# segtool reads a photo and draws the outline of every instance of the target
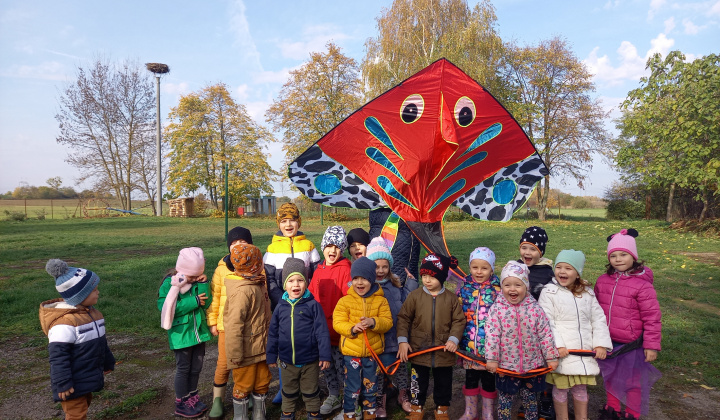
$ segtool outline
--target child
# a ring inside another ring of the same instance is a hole
[[[469,259],[470,273],[464,280],[456,292],[459,297],[467,323],[460,344],[460,349],[484,359],[485,340],[485,325],[488,311],[500,292],[500,281],[494,273],[495,255],[493,251],[486,247],[478,247],[470,255]],[[463,360],[463,366],[466,370],[465,383],[463,390],[465,397],[465,412],[461,420],[476,420],[478,416],[478,395],[482,396],[482,405],[481,414],[483,420],[492,420],[494,416],[497,393],[495,386],[495,377],[479,364]]]
[[[357,259],[362,256],[366,256],[366,249],[370,242],[370,238],[368,233],[364,229],[360,228],[355,228],[350,231],[347,236],[347,241],[349,248],[350,259],[352,263]]]
[[[261,251],[255,245],[239,243],[231,247],[230,253],[235,272],[225,277],[227,298],[224,310],[223,321],[226,335],[225,348],[228,369],[232,369],[233,383],[233,397],[234,417],[240,419],[248,419],[249,404],[251,394],[253,402],[252,415],[253,419],[265,419],[265,398],[272,378],[266,362],[266,349],[269,325],[271,320],[270,304],[265,284],[266,280],[263,270]]]
[[[605,313],[613,345],[612,358],[600,362],[600,370],[603,376],[607,399],[607,403],[601,411],[603,419],[619,418],[622,403],[626,404],[624,418],[637,419],[649,411],[649,392],[654,382],[660,378],[661,373],[649,363],[655,360],[661,348],[661,313],[653,284],[653,272],[639,260],[635,238],[639,235],[635,229],[622,229],[619,233],[608,237],[607,253],[608,257],[607,272],[598,278],[595,288],[595,292],[600,305]]]
[[[329,331],[332,356],[332,365],[330,369],[324,371],[324,377],[330,393],[320,408],[320,414],[327,415],[341,407],[342,401],[340,394],[341,383],[344,372],[343,356],[339,349],[340,336],[332,327],[333,323],[332,316],[338,301],[347,294],[351,277],[351,263],[342,255],[347,247],[345,230],[339,226],[329,226],[326,231],[321,242],[321,249],[325,258],[323,262],[319,264],[313,275],[308,288],[310,292],[320,304],[326,317],[326,321]]]
[[[388,301],[393,319],[393,327],[385,335],[385,351],[379,355],[381,360],[386,367],[398,360],[396,356],[399,348],[396,333],[397,317],[402,305],[410,292],[418,288],[418,281],[412,277],[407,279],[405,286],[402,285],[398,276],[392,273],[393,259],[391,252],[383,238],[377,237],[372,239],[367,247],[367,257],[376,262],[376,283],[381,285],[385,297]],[[410,404],[408,394],[408,375],[405,363],[401,363],[394,376],[397,380],[399,389],[398,402],[406,412],[410,412]],[[383,377],[378,382],[377,414],[378,418],[386,418],[386,397]]]
[[[195,247],[180,249],[175,269],[169,270],[159,290],[157,304],[161,312],[161,326],[167,330],[170,347],[175,353],[176,371],[174,382],[175,392],[175,415],[190,418],[199,416],[207,410],[207,406],[199,400],[197,385],[205,354],[205,343],[212,338],[206,322],[206,310],[210,305],[212,300],[208,283],[204,273],[205,261],[202,249]]]
[[[600,373],[597,362],[593,358],[567,354],[569,349],[595,350],[595,359],[605,359],[606,350],[613,349],[604,313],[588,283],[581,278],[586,256],[581,251],[569,250],[562,250],[555,260],[555,277],[552,282],[546,285],[541,293],[539,303],[548,317],[559,353],[560,359],[557,370],[548,374],[546,379],[548,383],[554,385],[552,392],[557,420],[567,420],[569,415],[567,398],[568,388],[572,391],[575,420],[587,420],[588,406],[587,385],[596,385],[595,376]]]
[[[351,266],[352,286],[347,295],[339,300],[333,314],[333,328],[343,337],[339,346],[344,357],[345,369],[345,376],[343,405],[344,419],[355,419],[355,402],[361,393],[363,397],[363,419],[375,419],[377,365],[365,343],[364,332],[372,348],[378,355],[383,352],[384,333],[392,327],[392,315],[387,301],[384,297],[382,289],[375,281],[377,264],[365,257],[359,257]]]
[[[98,284],[100,279],[94,272],[81,268],[69,267],[66,262],[58,259],[50,259],[46,265],[46,271],[55,278],[55,286],[61,297],[40,303],[39,315],[42,328],[49,340],[48,350],[49,354],[51,386],[54,402],[60,402],[67,419],[86,419],[93,392],[100,392],[104,386],[104,374],[114,370],[115,359],[108,346],[105,331],[105,322],[102,314],[94,307],[99,298]]]
[[[207,312],[207,321],[211,334],[218,337],[218,358],[215,372],[213,388],[213,403],[209,413],[209,419],[224,419],[224,399],[227,382],[231,371],[228,369],[225,352],[225,335],[223,321],[223,313],[227,295],[224,280],[226,276],[234,272],[229,252],[219,261],[212,278],[211,287],[213,299]],[[232,245],[240,243],[253,244],[252,234],[248,229],[238,226],[229,231],[227,237],[228,252]]]
[[[456,295],[446,290],[444,286],[450,268],[457,268],[457,258],[431,253],[424,258],[420,271],[423,287],[415,290],[409,294],[398,315],[397,332],[399,345],[398,358],[407,363],[408,352],[417,351],[441,345],[445,346],[444,352],[432,352],[413,357],[411,365],[411,409],[408,419],[413,420],[421,420],[431,373],[434,379],[434,389],[433,398],[436,405],[435,419],[449,420],[449,408],[452,397],[452,371],[457,357],[454,353],[462,337],[466,322],[462,307]]]
[[[501,280],[502,294],[498,295],[488,314],[485,327],[486,336],[485,353],[487,362],[486,367],[490,373],[495,373],[498,367],[522,373],[547,365],[553,369],[557,367],[558,351],[555,347],[552,332],[547,317],[537,302],[529,293],[529,269],[525,264],[510,260],[501,271]],[[544,388],[544,375],[521,379],[505,375],[498,375],[496,381],[499,402],[498,413],[498,420],[509,420],[511,416],[511,409],[514,397],[519,393],[522,399],[526,420],[538,420],[537,391]]]
[[[325,315],[320,304],[314,300],[313,295],[307,290],[306,269],[303,260],[288,257],[283,266],[285,294],[273,314],[268,335],[267,360],[274,361],[280,359],[280,375],[284,376],[282,392],[283,396],[281,420],[295,419],[296,403],[302,393],[308,420],[321,419],[320,408],[321,403],[318,383],[319,371],[329,369],[331,361],[330,337]],[[276,363],[270,362],[269,367],[277,367]],[[345,236],[343,231],[343,241]]]
[[[299,211],[296,205],[292,203],[285,203],[277,210],[276,219],[279,230],[274,236],[263,258],[267,280],[267,286],[271,304],[271,310],[274,310],[281,299],[284,292],[282,287],[283,281],[282,268],[285,260],[290,257],[302,259],[309,269],[307,277],[311,277],[320,260],[320,256],[313,243],[307,239],[303,233],[299,231],[301,224],[301,219]]]

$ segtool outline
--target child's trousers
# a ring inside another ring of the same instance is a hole
[[[65,413],[65,420],[86,420],[89,407],[92,400],[92,393],[88,393],[77,398],[61,401],[62,408]]]
[[[205,352],[205,342],[193,346],[174,350],[176,361],[176,371],[174,383],[175,389],[175,393],[177,400],[187,396],[191,392],[196,390],[203,364]]]
[[[231,369],[228,369],[226,356],[225,341],[225,331],[218,331],[218,358],[214,378],[214,384],[217,386],[222,386],[226,384],[231,373]]]
[[[339,396],[343,378],[344,376],[344,357],[337,346],[331,346],[331,353],[332,357],[331,366],[323,372],[328,389],[329,395],[334,395]]]
[[[423,407],[426,401],[431,371],[434,381],[433,399],[437,407],[444,406],[449,406],[452,398],[452,376],[453,366],[432,368],[415,364],[411,364],[410,387],[410,400],[411,404]]]
[[[526,420],[538,420],[537,393],[525,387],[521,387],[518,393],[519,393],[522,400]],[[516,394],[508,393],[498,390],[498,420],[512,420],[511,412],[512,404]]]
[[[318,360],[299,367],[291,364],[287,364],[281,361],[279,365],[282,382],[282,403],[281,408],[283,412],[289,413],[297,411],[297,402],[301,395],[305,405],[307,413],[315,413],[319,412],[321,404],[320,393],[318,386],[318,381],[320,370]]]
[[[234,384],[233,389],[233,398],[239,400],[248,397],[251,393],[260,394],[266,394],[269,389],[269,385],[272,378],[267,364],[264,360],[255,364],[241,367],[232,370]]]
[[[376,401],[377,389],[378,365],[372,357],[362,357],[344,356],[345,368],[345,377],[343,407],[344,413],[353,413],[355,410],[355,404],[360,394],[363,396],[363,410],[374,410]]]

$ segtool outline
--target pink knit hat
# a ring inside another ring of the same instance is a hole
[[[635,239],[638,235],[638,232],[634,229],[622,229],[620,232],[608,237],[608,243],[607,252],[608,258],[613,251],[625,251],[632,255],[635,260],[638,260],[638,253]]]
[[[186,248],[180,250],[176,265],[176,271],[187,276],[198,276],[204,274],[205,262],[204,255],[202,249],[197,247],[192,247]]]

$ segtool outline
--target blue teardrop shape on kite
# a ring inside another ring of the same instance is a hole
[[[342,187],[340,181],[336,175],[327,173],[325,174],[321,174],[315,177],[314,184],[317,191],[324,195],[333,195],[340,191]]]
[[[428,211],[428,213],[431,211],[441,203],[452,195],[459,191],[464,187],[466,183],[466,179],[460,179],[453,184],[433,205]]]
[[[381,175],[382,176],[378,176],[377,181],[378,184],[387,194],[396,199],[416,210],[418,209],[394,187],[390,180],[386,177]]]
[[[378,149],[374,147],[368,147],[366,150],[366,155],[374,161],[387,169],[397,176],[398,178],[406,184],[409,184],[404,178],[399,171],[391,161]]]
[[[388,134],[386,132],[379,121],[374,117],[370,116],[365,119],[365,126],[368,131],[394,153],[402,159],[402,157],[394,145]]]
[[[493,193],[492,193],[494,201],[499,204],[503,205],[511,203],[515,196],[517,192],[517,187],[516,183],[512,180],[508,179],[504,179],[496,183],[493,189]]]
[[[491,140],[501,133],[502,129],[502,124],[498,123],[493,124],[484,131],[478,137],[468,148],[460,157],[461,157],[471,152],[479,147],[485,143]]]
[[[487,157],[488,153],[483,151],[469,158],[461,164],[455,168],[443,178],[443,181],[449,177],[459,172],[460,171],[478,163],[482,161]]]

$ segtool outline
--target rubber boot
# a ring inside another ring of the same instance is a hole
[[[249,396],[241,399],[237,399],[233,398],[233,407],[234,411],[233,420],[250,420],[248,413],[248,405],[250,400]]]
[[[406,416],[406,420],[422,420],[424,415],[423,411],[423,407],[414,405],[411,405],[411,409],[409,414]]]
[[[265,416],[266,412],[265,402],[266,394],[257,394],[253,393],[252,396],[253,401],[252,416],[252,420],[265,420]]]
[[[279,371],[278,374],[279,386],[277,394],[275,396],[272,401],[273,404],[281,404],[282,402],[282,381],[281,376]]]
[[[468,389],[463,385],[462,391],[464,396],[465,402],[465,411],[463,415],[459,420],[478,420],[478,396],[480,393],[480,388]]]
[[[574,409],[575,420],[588,420],[588,401],[578,401],[577,399],[573,399],[573,403]],[[560,420],[560,417],[558,416],[557,405],[556,406],[556,416],[557,420]]]
[[[220,420],[224,418],[224,400],[226,389],[226,384],[219,386],[214,384],[213,391],[213,401],[211,409],[208,415],[210,420]]]
[[[436,410],[435,409],[435,414],[434,419],[437,420],[450,420],[449,415],[449,406],[438,406]]]
[[[557,400],[553,399],[554,408],[556,420],[569,420],[568,406],[568,402],[561,402]],[[575,402],[576,406],[575,413],[577,413],[577,402]],[[587,420],[587,415],[582,419]]]
[[[494,420],[496,415],[497,409],[497,391],[490,392],[480,389],[480,393],[482,400],[481,416],[482,420]]]

